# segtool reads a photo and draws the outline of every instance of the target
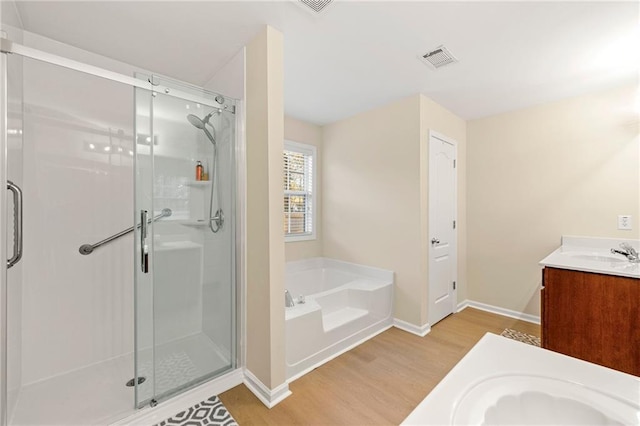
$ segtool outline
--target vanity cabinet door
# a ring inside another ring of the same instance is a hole
[[[551,268],[544,268],[544,289],[542,295],[542,311],[543,347],[558,352],[631,374],[640,375],[640,279]]]

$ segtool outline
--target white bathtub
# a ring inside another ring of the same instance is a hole
[[[286,266],[285,287],[296,302],[295,306],[286,308],[286,347],[287,379],[291,381],[349,349],[392,326],[393,288],[393,272],[389,271],[325,258],[314,258],[293,262],[288,262]],[[304,297],[305,303],[298,303],[300,296]]]
[[[627,425],[638,424],[640,417],[640,378],[553,352],[488,333],[472,349],[427,396],[404,421],[402,425],[512,425]]]

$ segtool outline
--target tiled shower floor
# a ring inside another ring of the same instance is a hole
[[[28,385],[21,389],[15,409],[10,419],[10,425],[68,425],[109,424],[134,413],[134,388],[124,386],[134,375],[133,353]],[[157,376],[156,392],[160,393],[172,388],[189,382],[205,374],[224,368],[228,362],[205,334],[201,333],[170,342],[157,348],[156,353]],[[144,400],[152,395],[153,381],[149,379],[139,389]],[[151,371],[150,355],[142,353],[140,364],[141,371]]]

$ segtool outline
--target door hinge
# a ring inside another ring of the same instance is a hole
[[[453,163],[453,168],[456,168],[456,161],[454,158]]]
[[[456,222],[457,221],[453,220],[453,229],[456,229]]]
[[[456,290],[456,281],[453,281],[453,290]]]

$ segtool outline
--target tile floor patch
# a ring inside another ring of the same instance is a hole
[[[541,346],[541,341],[539,337],[507,328],[501,334],[501,336],[539,347]]]
[[[199,403],[182,412],[181,412],[170,418],[159,423],[154,426],[199,426],[203,425],[210,426],[238,426],[237,423],[216,395],[207,400]]]

